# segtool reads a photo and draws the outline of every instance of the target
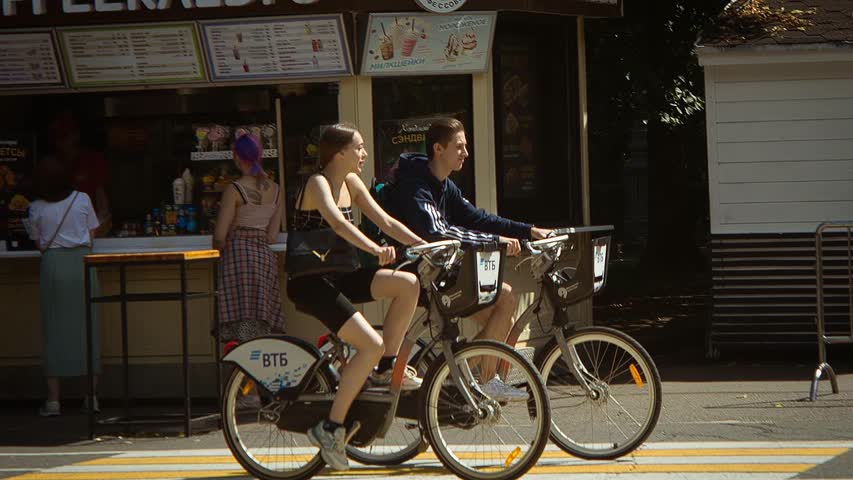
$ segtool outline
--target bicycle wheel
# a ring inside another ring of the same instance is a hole
[[[376,438],[370,445],[363,447],[347,445],[347,453],[348,457],[362,464],[388,466],[401,464],[413,458],[427,449],[428,445],[421,432],[419,421],[408,418],[397,417],[386,434],[385,438]],[[424,378],[436,355],[427,342],[419,340],[409,360],[409,365],[416,369],[420,378]],[[418,398],[417,392],[410,393]]]
[[[478,340],[456,347],[453,360],[470,380],[482,384],[490,379],[481,379],[471,366],[490,357],[509,366],[505,380],[527,395],[510,400],[493,398],[472,390],[472,394],[478,403],[474,410],[466,403],[450,375],[450,365],[443,355],[432,365],[421,389],[421,421],[425,435],[442,464],[459,477],[472,480],[506,480],[520,477],[536,464],[547,443],[550,421],[550,409],[544,384],[530,361],[505,344],[493,341]]]
[[[325,465],[316,447],[312,446],[305,434],[282,430],[275,424],[279,414],[286,414],[287,407],[277,408],[275,403],[268,394],[262,393],[252,380],[239,368],[235,368],[226,385],[222,402],[223,431],[227,445],[236,459],[249,474],[261,479],[307,479],[319,472]],[[318,371],[306,392],[317,393],[331,393],[333,384],[323,371]]]
[[[552,343],[540,362],[540,370],[548,391],[553,412],[551,432],[551,439],[566,452],[584,459],[615,459],[633,451],[647,439],[656,425],[661,411],[661,381],[657,368],[649,355],[637,341],[622,332],[604,327],[590,327],[579,329],[566,340],[570,348],[577,352],[584,378],[591,387],[590,392],[580,385],[571,366],[556,343]]]

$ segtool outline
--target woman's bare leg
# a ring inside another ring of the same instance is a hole
[[[406,332],[413,318],[417,304],[420,288],[417,276],[408,272],[381,269],[376,273],[371,284],[371,295],[376,299],[390,299],[391,303],[387,311],[383,326],[383,336],[386,356],[396,357]]]
[[[357,352],[347,363],[341,374],[341,378],[329,416],[329,420],[339,424],[343,424],[350,406],[363,387],[370,373],[385,351],[382,339],[375,330],[360,313],[356,313],[338,330],[338,335],[341,339],[356,348]]]

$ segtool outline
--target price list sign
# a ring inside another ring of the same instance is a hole
[[[59,36],[68,72],[71,87],[91,87],[204,81],[206,77],[197,33],[193,23],[180,24],[138,25],[60,29]]]
[[[30,32],[26,33],[0,33],[0,86],[56,86],[64,84],[52,35],[50,32]]]
[[[212,80],[217,81],[263,79],[279,79],[352,75],[352,68],[341,15],[325,15],[321,16],[303,16],[226,21],[201,22],[201,26]]]

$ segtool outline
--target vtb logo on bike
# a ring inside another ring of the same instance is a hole
[[[250,355],[250,360],[255,361],[260,361],[263,367],[283,367],[288,365],[287,352],[264,353],[259,350],[253,350]]]
[[[480,261],[481,271],[497,271],[497,261],[486,257],[481,257]]]

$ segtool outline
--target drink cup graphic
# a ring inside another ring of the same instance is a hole
[[[243,33],[241,32],[237,32],[236,35],[237,42],[240,42],[240,44],[243,40]]]
[[[388,60],[394,57],[394,43],[390,37],[384,36],[380,41],[380,50],[383,60]]]
[[[244,60],[243,67],[244,72],[249,72],[250,69],[248,64],[246,60],[245,62]]]
[[[405,57],[410,57],[417,43],[418,39],[418,35],[413,31],[409,31],[403,35],[402,46],[402,55]]]
[[[235,46],[234,44],[233,50],[232,48],[233,54],[235,59],[238,60],[241,58],[240,51],[236,44]]]

